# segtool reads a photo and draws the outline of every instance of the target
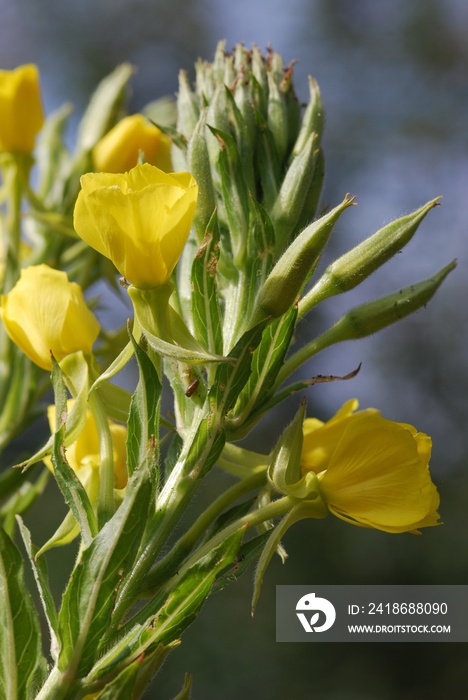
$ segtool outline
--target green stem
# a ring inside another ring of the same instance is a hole
[[[200,477],[195,477],[189,473],[194,466],[189,458],[190,453],[197,441],[199,424],[202,420],[196,421],[192,433],[191,439],[186,441],[177,461],[170,474],[157,500],[157,509],[153,521],[148,524],[147,531],[148,535],[130,576],[120,589],[113,612],[112,628],[115,630],[130,606],[138,596],[141,583],[152,565],[191,499],[200,482]],[[204,445],[197,454],[197,466],[201,472],[209,457],[219,433],[220,426],[215,424],[206,438]],[[200,412],[201,418],[204,414]]]
[[[235,484],[226,491],[213,502],[179,540],[165,557],[148,574],[144,583],[145,594],[151,594],[153,589],[174,572],[185,558],[192,550],[197,542],[219,515],[242,496],[264,484],[266,476],[266,466],[250,474],[250,476]]]
[[[285,380],[289,376],[303,365],[306,361],[326,348],[334,344],[339,342],[343,339],[337,331],[335,326],[333,326],[317,338],[307,344],[293,355],[286,361],[278,374],[275,389],[279,387]]]
[[[20,217],[21,213],[21,189],[20,166],[16,158],[10,154],[3,154],[0,158],[0,168],[2,180],[2,187],[5,200],[5,208],[2,220],[2,229],[3,239],[1,247],[4,251],[5,265],[2,279],[0,285],[2,294],[7,294],[15,284],[19,276],[20,265],[19,256],[21,233]],[[9,388],[11,371],[13,365],[12,360],[13,347],[2,323],[0,329],[0,405],[3,405]]]
[[[114,472],[113,449],[112,440],[106,412],[96,391],[89,395],[89,403],[96,425],[99,437],[100,451],[100,482],[97,514],[98,516],[98,526],[100,530],[113,515],[115,511],[114,496],[113,492],[114,482]]]
[[[185,561],[184,565],[177,572],[177,580],[180,580],[185,573],[201,559],[208,554],[235,533],[243,529],[247,530],[264,522],[286,514],[298,503],[298,500],[291,496],[284,496],[264,506],[246,514],[217,533],[209,540],[195,551],[193,555]]]

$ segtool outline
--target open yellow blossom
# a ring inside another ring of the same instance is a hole
[[[0,314],[8,334],[13,341],[31,360],[44,369],[51,370],[51,351],[58,362],[66,356],[79,350],[89,354],[99,333],[100,327],[95,317],[88,308],[79,285],[69,281],[65,272],[57,271],[44,264],[23,269],[19,280],[9,293],[1,297]]]
[[[327,423],[304,421],[304,446],[301,462],[302,472],[313,471],[318,472],[321,493],[330,511],[337,516],[351,523],[395,533],[400,532],[415,531],[419,528],[438,524],[439,495],[429,473],[431,442],[429,436],[419,432],[412,426],[383,419],[375,408],[353,413],[353,408],[357,408],[357,401],[351,401],[344,405],[340,411]]]
[[[44,120],[42,108],[38,68],[31,64],[18,67],[11,71],[0,70],[0,151],[12,152],[29,153],[33,150],[36,135],[41,128]]]
[[[164,284],[169,278],[178,261],[187,240],[197,200],[198,186],[190,173],[185,172],[168,174],[147,163],[138,165],[126,174],[88,173],[81,178],[81,189],[75,206],[74,225],[79,236],[92,247],[112,261],[119,272],[136,287],[143,289],[152,289]]]
[[[144,154],[145,161],[168,173],[172,170],[171,155],[171,140],[158,127],[153,124],[141,114],[136,114],[124,118],[119,122],[97,143],[92,152],[93,163],[95,170],[110,173],[124,173],[137,165],[140,151]]]
[[[92,489],[97,498],[99,482],[100,449],[97,428],[91,411],[87,409],[85,423],[83,429],[74,443],[67,448],[66,453],[67,460],[82,482],[91,497],[88,490],[93,483]],[[126,427],[109,420],[109,427],[112,439],[114,464],[114,487],[119,490],[126,486],[128,478],[126,459],[126,445],[127,431]],[[55,430],[55,405],[50,405],[47,412],[51,432]],[[44,461],[47,467],[53,471],[51,459],[47,457]],[[68,411],[73,404],[73,400],[68,400]]]

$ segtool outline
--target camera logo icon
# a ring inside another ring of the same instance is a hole
[[[336,617],[336,612],[332,603],[324,598],[316,597],[315,593],[308,593],[300,598],[296,605],[296,614],[303,627],[306,632],[323,632],[331,628],[335,621]],[[325,614],[325,619],[323,623],[317,626],[321,613]]]

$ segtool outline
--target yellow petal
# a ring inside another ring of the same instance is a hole
[[[156,166],[166,172],[171,170],[170,150],[172,142],[157,127],[140,114],[136,114],[124,118],[100,140],[93,150],[92,156],[95,169],[99,171],[110,173],[122,173],[128,171],[137,165],[139,158],[140,150],[144,154],[146,162]]]
[[[422,437],[417,441],[408,428],[376,415],[360,415],[347,425],[337,445],[327,469],[320,477],[322,491],[331,511],[340,517],[354,520],[364,525],[392,532],[408,531],[429,524],[437,524],[438,494],[428,472],[428,442]],[[418,445],[424,445],[422,460]]]
[[[137,166],[125,174],[90,173],[81,177],[82,188],[75,207],[74,224],[79,236],[102,254],[112,260],[118,271],[135,286],[144,289],[150,289],[164,284],[170,276],[181,254],[187,240],[196,204],[198,189],[195,181],[189,173],[166,173],[146,163]]]
[[[19,280],[9,294],[2,296],[0,313],[7,332],[10,337],[33,362],[45,369],[51,370],[51,351],[58,362],[69,354],[78,351],[90,352],[100,330],[98,322],[87,306],[79,286],[68,281],[66,273],[50,268],[46,265],[39,265],[23,269]]]
[[[303,446],[301,460],[302,472],[311,471],[318,473],[327,468],[332,455],[339,440],[347,425],[361,415],[378,415],[377,409],[366,409],[357,413],[358,403],[357,399],[349,399],[326,424],[315,418],[309,418],[304,421],[303,436]]]
[[[44,120],[43,115],[39,82],[39,75],[37,66],[31,64],[19,67],[12,71],[0,71],[0,151],[29,153],[34,149],[35,136],[42,126]]]

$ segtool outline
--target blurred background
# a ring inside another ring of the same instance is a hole
[[[363,361],[361,372],[354,380],[317,386],[308,392],[309,413],[326,421],[348,397],[357,396],[362,407],[377,406],[387,418],[411,423],[433,437],[432,475],[440,491],[443,526],[424,531],[421,537],[387,534],[355,528],[333,518],[301,523],[287,533],[284,544],[290,555],[286,566],[275,560],[267,573],[255,620],[250,620],[251,573],[207,602],[202,614],[185,635],[182,647],[169,658],[147,698],[172,698],[181,687],[185,671],[194,673],[194,700],[250,699],[407,700],[466,697],[466,644],[276,644],[275,639],[275,584],[468,584],[466,493],[468,484],[467,437],[468,257],[466,203],[468,192],[468,3],[464,0],[288,0],[81,0],[75,3],[50,0],[0,0],[0,66],[7,69],[29,61],[39,64],[47,114],[70,100],[76,107],[68,138],[73,144],[73,130],[95,85],[120,62],[128,61],[137,67],[129,109],[133,113],[155,98],[176,93],[178,69],[185,68],[192,77],[196,58],[212,59],[217,41],[224,38],[230,50],[236,41],[266,49],[269,44],[288,61],[297,60],[294,70],[297,94],[307,99],[307,74],[313,74],[320,86],[326,114],[325,149],[327,172],[321,206],[335,206],[347,192],[357,195],[358,205],[341,218],[323,260],[323,265],[396,217],[406,214],[438,195],[443,195],[442,206],[432,211],[406,249],[355,291],[326,303],[298,329],[298,343],[325,329],[349,308],[430,276],[455,257],[459,263],[427,308],[371,338],[338,346],[312,360],[306,374],[346,374]],[[60,498],[52,487],[27,518],[39,542],[45,541],[60,521]],[[251,446],[266,453],[287,418],[285,410],[251,437]],[[57,575],[57,597],[75,552],[70,548],[52,552],[49,566]],[[212,497],[209,490],[199,495],[199,506]],[[287,409],[292,416],[299,399],[291,399]],[[125,319],[126,309],[115,300],[116,311]]]

